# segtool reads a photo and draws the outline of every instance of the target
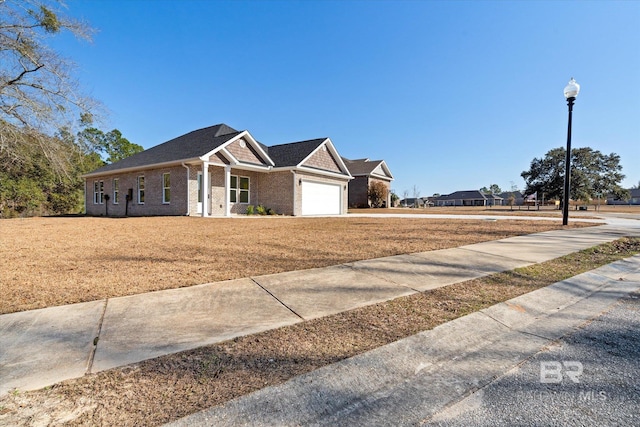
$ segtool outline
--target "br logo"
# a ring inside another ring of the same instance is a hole
[[[564,361],[560,362],[556,361],[540,361],[540,383],[553,384],[562,383],[564,377],[569,378],[574,383],[580,383],[579,377],[583,374],[583,366],[581,362],[575,361]]]

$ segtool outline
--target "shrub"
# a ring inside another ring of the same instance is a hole
[[[260,215],[266,215],[267,213],[266,208],[262,205],[258,205],[256,208],[256,213]]]
[[[253,215],[255,213],[254,210],[254,206],[252,205],[248,205],[246,210],[246,214],[249,215]]]
[[[386,200],[388,192],[387,188],[382,182],[378,181],[374,181],[369,185],[368,192],[368,197],[371,203],[371,207],[377,208],[382,207]]]

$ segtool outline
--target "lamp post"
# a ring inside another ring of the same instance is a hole
[[[563,199],[563,226],[568,224],[570,189],[570,182],[571,140],[573,104],[580,90],[580,86],[572,77],[567,85],[564,89],[564,95],[567,101],[568,107],[568,121],[567,142],[565,162],[564,192]]]

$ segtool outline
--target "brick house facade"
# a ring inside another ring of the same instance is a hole
[[[238,131],[223,124],[191,132],[85,175],[85,210],[88,215],[128,216],[159,215],[223,216],[246,213],[248,205],[269,207],[279,214],[295,215],[347,214],[348,184],[352,177],[330,139],[324,138],[267,147],[257,142],[248,131]]]

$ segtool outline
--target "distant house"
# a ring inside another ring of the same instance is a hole
[[[503,205],[504,200],[501,196],[494,194],[484,194],[484,195],[486,199],[486,206],[499,206]]]
[[[610,205],[640,205],[640,189],[629,189],[630,198],[627,200],[616,199],[613,195],[608,195],[606,203]]]
[[[459,191],[446,195],[442,195],[433,199],[436,206],[490,206],[503,199],[499,196],[493,195],[487,195],[478,190],[471,190],[467,191]]]
[[[284,215],[338,215],[347,213],[348,183],[352,178],[343,160],[329,138],[322,138],[271,146],[262,145],[247,130],[239,131],[223,124],[213,126],[193,131],[112,164],[107,165],[83,176],[85,183],[85,211],[90,215],[138,216],[157,215],[229,216],[233,213],[245,213],[249,205],[262,205]]]
[[[513,201],[513,206],[520,206],[524,204],[524,198],[523,194],[519,191],[512,191],[508,192],[503,192],[498,195],[503,199],[503,205],[508,206],[510,198],[513,196],[514,200]]]
[[[404,207],[424,207],[425,205],[425,200],[422,198],[407,198],[399,201],[399,206]]]
[[[394,178],[384,160],[376,160],[372,161],[367,158],[363,159],[350,160],[343,157],[342,159],[354,180],[349,181],[348,192],[348,205],[351,207],[371,207],[371,202],[368,196],[369,185],[375,182],[380,182],[387,188],[387,196],[384,204],[387,208],[391,206],[391,198],[390,183]]]

